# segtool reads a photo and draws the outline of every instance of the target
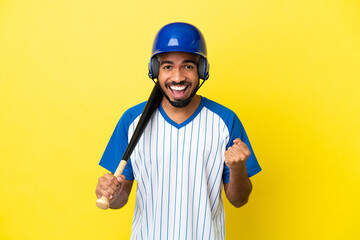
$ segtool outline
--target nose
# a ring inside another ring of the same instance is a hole
[[[184,81],[185,80],[185,76],[183,72],[184,71],[180,71],[182,70],[177,68],[175,70],[174,68],[172,79],[173,77],[173,81],[178,82]]]

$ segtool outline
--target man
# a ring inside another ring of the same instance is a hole
[[[196,27],[185,23],[173,23],[165,26],[159,31],[155,39],[149,69],[149,76],[153,79],[158,78],[157,83],[164,95],[160,105],[152,117],[124,170],[123,175],[117,178],[110,173],[100,177],[96,190],[97,197],[105,196],[110,199],[110,207],[115,209],[123,207],[128,199],[135,178],[137,182],[136,199],[131,239],[225,239],[224,207],[222,197],[223,186],[228,200],[237,208],[247,203],[252,187],[249,177],[261,171],[241,122],[232,111],[196,93],[200,85],[200,77],[204,82],[208,77],[208,65],[204,38]],[[110,140],[99,164],[114,173],[146,103],[142,103],[126,111],[120,120]]]

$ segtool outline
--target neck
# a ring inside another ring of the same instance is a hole
[[[179,124],[180,124],[188,119],[196,110],[200,104],[201,100],[201,96],[197,95],[195,95],[192,99],[189,104],[184,107],[178,108],[171,105],[168,100],[164,97],[163,98],[161,104],[165,112],[168,116],[170,119]]]

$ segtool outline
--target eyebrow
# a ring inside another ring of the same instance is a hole
[[[174,64],[174,62],[170,61],[162,61],[160,64],[160,66],[166,64]]]
[[[196,65],[197,63],[193,60],[184,60],[183,63],[192,63]]]
[[[174,64],[174,62],[172,61],[162,61],[160,64],[160,66],[166,64]],[[196,62],[193,60],[184,60],[182,63],[182,64],[187,63],[192,63],[196,65]]]

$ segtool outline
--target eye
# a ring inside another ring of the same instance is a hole
[[[190,69],[188,70],[193,69],[194,69],[194,66],[190,65],[186,65],[185,68],[186,69]]]
[[[169,70],[173,67],[170,65],[166,65],[162,67],[164,68],[162,69]]]

